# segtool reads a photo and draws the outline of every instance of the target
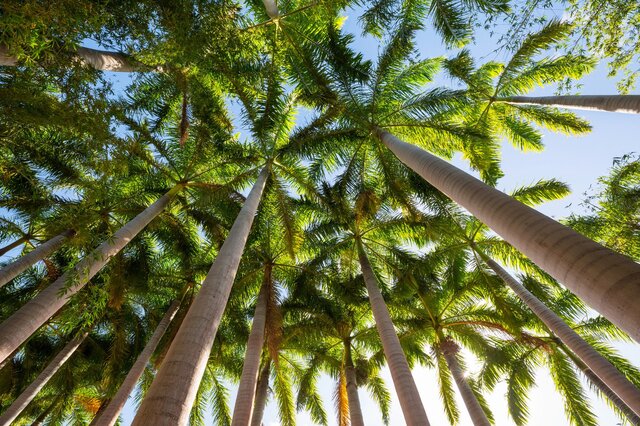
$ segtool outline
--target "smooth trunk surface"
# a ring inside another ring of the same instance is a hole
[[[629,258],[614,252],[493,188],[443,160],[414,145],[405,143],[386,131],[378,130],[378,135],[382,141],[402,162],[421,176],[428,182],[463,207],[587,303],[625,331],[633,338],[640,342],[640,265]]]
[[[186,425],[210,352],[218,327],[226,306],[237,270],[264,188],[268,172],[267,166],[259,176],[244,204],[198,293],[184,319],[154,380],[133,421],[134,426],[150,425],[157,426],[165,425],[169,426]]]
[[[356,373],[352,360],[350,343],[345,341],[345,372],[347,395],[349,406],[350,426],[364,426],[364,421],[357,388]]]
[[[512,97],[500,98],[495,101],[511,104],[538,105],[580,110],[603,111],[610,112],[640,114],[640,95],[578,95],[574,96],[557,96],[535,97]]]
[[[103,411],[99,413],[91,424],[98,426],[111,426],[115,424],[129,396],[132,392],[148,364],[150,359],[167,329],[180,307],[180,300],[175,300],[171,305],[157,326],[154,332],[135,362],[117,392]]]
[[[278,8],[276,2],[276,0],[263,0],[263,3],[265,7],[268,16],[272,19],[276,19],[279,17],[279,13]]]
[[[0,269],[0,287],[5,285],[37,262],[46,258],[60,247],[66,240],[74,235],[75,231],[71,230],[67,230],[62,233],[50,239],[27,254],[17,259],[13,262]]]
[[[75,266],[72,270],[67,272],[32,299],[0,325],[0,362],[2,362],[54,314],[65,305],[69,298],[81,290],[88,281],[107,264],[109,260],[121,250],[159,214],[163,211],[177,192],[181,189],[183,185],[177,185],[116,232],[110,239],[104,242]]]
[[[17,240],[1,248],[0,249],[0,256],[2,256],[8,252],[19,246],[29,240],[28,239],[27,237],[22,237]]]
[[[267,266],[265,272],[265,279],[260,290],[253,319],[251,331],[248,339],[242,372],[233,412],[232,422],[232,426],[249,426],[251,422],[251,418],[253,409],[260,364],[260,358],[264,344],[264,340],[267,310],[268,287],[270,284],[270,266]]]
[[[54,358],[40,374],[20,395],[0,417],[0,426],[9,426],[15,420],[53,376],[74,353],[87,336],[87,331],[71,340]]]
[[[269,390],[270,366],[270,361],[269,359],[261,370],[256,389],[256,393],[252,415],[251,422],[251,426],[261,426]]]
[[[428,419],[404,353],[390,316],[388,309],[377,284],[377,280],[363,247],[359,246],[359,259],[377,329],[382,343],[383,349],[405,420],[408,426],[422,426],[429,425]]]
[[[640,390],[633,385],[622,373],[582,338],[558,316],[531,293],[517,280],[496,262],[483,255],[484,260],[489,266],[518,296],[555,335],[592,371],[633,410],[636,414],[640,414]]]

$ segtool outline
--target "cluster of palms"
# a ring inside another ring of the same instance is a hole
[[[296,411],[308,411],[315,422],[327,425],[328,416],[316,384],[321,373],[329,374],[336,382],[335,402],[339,424],[364,425],[358,392],[365,387],[380,406],[382,421],[389,422],[390,393],[379,372],[388,366],[407,425],[427,425],[430,407],[421,402],[410,368],[418,363],[438,369],[440,393],[450,422],[458,422],[454,382],[475,425],[491,425],[493,416],[482,394],[507,381],[509,413],[517,424],[527,423],[527,395],[538,367],[548,368],[564,400],[568,418],[576,425],[597,424],[580,381],[581,374],[626,422],[640,423],[640,371],[609,347],[610,339],[640,338],[640,266],[528,207],[566,195],[568,187],[552,179],[505,194],[493,188],[501,176],[499,144],[504,137],[521,149],[542,150],[540,126],[573,135],[589,131],[588,123],[556,106],[639,112],[637,96],[523,98],[533,87],[582,76],[594,66],[590,59],[573,55],[539,58],[546,50],[569,33],[570,24],[553,22],[524,38],[508,62],[476,65],[466,49],[449,59],[416,57],[416,34],[430,21],[448,45],[462,45],[471,35],[466,15],[504,13],[506,1],[380,2],[360,4],[365,31],[385,41],[376,61],[367,61],[341,27],[347,2],[251,2],[244,10],[235,4],[185,1],[166,7],[141,2],[135,17],[149,16],[149,25],[98,19],[102,36],[135,26],[128,43],[141,49],[131,55],[70,47],[74,38],[64,19],[55,20],[63,32],[39,65],[20,37],[0,38],[1,79],[0,124],[0,255],[9,254],[0,272],[0,424],[116,423],[127,399],[136,389],[140,404],[133,424],[201,424],[210,405],[217,424],[259,425],[270,394],[276,400],[282,424],[295,424]],[[124,97],[111,100],[99,70],[139,71]],[[444,161],[459,152],[482,177],[480,181]],[[442,69],[456,81],[455,88],[432,87],[434,76]],[[229,104],[239,109],[245,135],[235,135]],[[465,359],[471,356],[483,366],[473,378],[465,372]],[[227,406],[229,382],[239,382],[234,410]],[[309,110],[307,122],[295,123],[300,110]]]

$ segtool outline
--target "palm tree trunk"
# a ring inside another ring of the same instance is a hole
[[[268,16],[272,19],[276,19],[280,16],[279,13],[275,0],[263,0],[263,3],[265,7]]]
[[[37,247],[32,251],[6,266],[0,269],[0,288],[12,280],[21,273],[39,261],[44,259],[54,252],[69,238],[75,235],[75,230],[69,229],[50,239]]]
[[[87,336],[89,332],[85,332],[70,341],[54,358],[38,376],[18,397],[4,413],[0,417],[0,426],[9,426],[20,414],[34,398],[37,394],[47,383],[51,378],[64,364],[74,353]]]
[[[402,162],[421,176],[432,185],[447,195],[492,229],[587,303],[625,331],[640,342],[640,265],[628,258],[602,246],[482,182],[443,160],[415,146],[401,141],[386,131],[378,129],[378,135],[382,141]]]
[[[251,426],[261,426],[269,390],[269,386],[270,370],[271,366],[270,359],[268,359],[265,364],[260,373],[256,389],[256,393],[251,421]]]
[[[351,344],[349,340],[344,342],[345,372],[346,384],[350,418],[350,426],[364,426],[364,421],[357,388],[356,374],[351,353]]]
[[[558,339],[559,343],[559,346],[562,350],[574,363],[594,386],[614,405],[624,414],[632,425],[640,425],[640,417],[635,414],[599,377],[583,362],[573,353]]]
[[[69,298],[81,290],[91,278],[107,264],[109,260],[123,248],[158,215],[159,215],[170,202],[174,195],[182,189],[183,185],[179,184],[172,189],[121,228],[109,239],[98,246],[95,250],[76,265],[72,270],[67,272],[32,299],[0,325],[0,363],[26,340],[57,311],[64,306]],[[59,297],[61,293],[65,293],[63,297]]]
[[[76,58],[84,64],[97,70],[119,72],[133,72],[156,71],[161,71],[161,68],[155,69],[136,62],[126,54],[119,52],[113,52],[83,47],[79,47],[76,53]],[[17,58],[9,54],[9,50],[6,46],[0,45],[0,66],[18,66]]]
[[[611,112],[640,114],[640,95],[579,95],[577,96],[557,96],[535,97],[508,97],[495,99],[495,102],[501,102],[509,104],[536,105],[540,105],[579,110],[606,111]]]
[[[248,196],[210,270],[184,319],[154,380],[133,421],[134,426],[146,425],[163,426],[186,425],[210,352],[220,321],[226,306],[237,270],[264,188],[270,167],[265,166]]]
[[[271,284],[271,265],[265,265],[265,273],[264,280],[258,298],[253,319],[251,331],[248,339],[243,368],[233,412],[232,422],[232,426],[250,426],[252,414],[260,365],[260,359],[264,345],[267,308],[268,288]]]
[[[490,426],[491,424],[478,400],[466,379],[458,361],[456,355],[459,350],[458,345],[452,339],[444,337],[441,332],[439,334],[440,342],[439,349],[446,361],[448,367],[456,383],[458,389],[472,421],[475,426]]]
[[[398,337],[393,324],[387,307],[378,286],[376,277],[360,241],[357,241],[359,260],[378,332],[382,343],[383,349],[404,416],[407,426],[422,426],[429,425],[426,413]]]
[[[640,415],[640,390],[636,387],[614,366],[582,338],[558,316],[531,293],[524,286],[497,263],[486,255],[480,254],[483,259],[489,266],[518,296],[554,334],[612,390],[636,413]]]
[[[164,334],[180,307],[181,301],[175,299],[157,326],[154,332],[135,362],[117,392],[106,407],[103,412],[98,414],[90,425],[101,426],[111,426],[115,424],[129,396],[133,390],[148,364],[151,357]]]
[[[25,236],[24,236],[4,247],[0,248],[0,257],[29,240],[29,238]]]

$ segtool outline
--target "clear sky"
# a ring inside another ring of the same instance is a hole
[[[503,145],[503,169],[506,175],[498,184],[498,188],[508,191],[516,187],[532,183],[543,178],[556,178],[570,184],[573,193],[565,199],[541,206],[539,210],[553,217],[562,218],[573,212],[581,212],[580,201],[584,198],[583,193],[596,183],[597,178],[607,173],[614,157],[639,150],[638,137],[640,133],[640,120],[639,116],[607,113],[583,112],[578,113],[593,124],[593,132],[583,137],[569,137],[545,132],[545,150],[540,153],[525,153],[518,151],[508,144]],[[555,390],[548,373],[540,369],[536,377],[536,386],[530,394],[530,425],[568,425],[564,414],[561,397]],[[416,367],[414,375],[430,420],[433,426],[448,424],[439,398],[437,381],[434,371]],[[600,66],[594,73],[583,80],[582,94],[615,94],[615,83],[607,78],[605,66]],[[360,31],[357,26],[357,14],[350,13],[344,28],[357,35],[357,46],[367,57],[375,58],[379,51],[378,42],[372,39],[359,37]],[[512,425],[507,413],[504,384],[500,384],[488,398],[498,425]],[[418,38],[421,54],[425,57],[447,54],[438,38],[430,32],[422,32]],[[359,390],[366,424],[371,425],[381,425],[380,412],[365,390]],[[335,385],[329,377],[323,375],[319,387],[332,425],[336,424],[332,399]],[[618,422],[611,410],[590,391],[590,402],[598,416],[600,425],[614,425]],[[495,41],[488,38],[486,34],[480,34],[471,49],[477,58],[495,49]],[[383,375],[393,396],[391,425],[404,425],[401,411],[386,368]],[[636,365],[640,368],[640,348],[634,344],[616,344],[617,348]],[[279,425],[276,405],[270,401],[265,412],[264,421],[265,426]],[[123,412],[123,425],[130,424],[135,410],[131,399]],[[462,425],[472,425],[458,396]],[[311,421],[306,413],[298,413],[298,425],[309,425]],[[479,364],[465,353],[472,375]],[[231,406],[235,397],[236,387],[230,384]],[[453,163],[467,170],[466,164],[457,157]],[[534,92],[538,94],[553,94],[552,88]]]

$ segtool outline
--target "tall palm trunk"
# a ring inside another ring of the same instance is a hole
[[[490,426],[491,424],[487,416],[466,379],[465,379],[463,371],[457,359],[457,354],[459,350],[459,346],[452,339],[444,337],[439,331],[439,348],[455,381],[474,426]]]
[[[163,363],[137,413],[132,425],[174,426],[187,424],[189,416],[210,352],[220,321],[226,306],[237,270],[264,188],[268,173],[269,167],[265,166],[254,185],[203,283],[171,345]]]
[[[163,211],[176,193],[182,189],[184,185],[180,184],[172,189],[121,228],[108,240],[99,245],[95,250],[76,265],[72,270],[67,272],[32,299],[0,325],[0,363],[4,360],[56,312],[65,305],[68,299],[81,290],[92,277],[108,263],[109,259],[119,252],[123,248],[158,215]],[[59,295],[64,292],[64,297]]]
[[[481,254],[484,260],[489,266],[518,296],[555,335],[581,360],[613,391],[637,414],[640,415],[640,390],[636,387],[614,366],[582,338],[558,316],[538,299],[494,260],[485,255]]]
[[[345,375],[347,394],[349,406],[350,426],[364,426],[364,421],[357,388],[356,373],[351,352],[351,344],[349,340],[344,340]]]
[[[0,417],[0,426],[9,426],[15,420],[53,376],[74,353],[87,336],[89,332],[85,332],[70,341],[54,358],[37,377],[20,395]]]
[[[558,339],[559,346],[562,350],[574,363],[593,385],[614,405],[625,415],[632,425],[640,425],[640,416],[636,415],[602,380],[583,362],[573,353]]]
[[[265,268],[264,279],[257,301],[250,334],[248,339],[244,362],[233,413],[232,426],[249,426],[251,422],[252,412],[253,409],[260,364],[260,358],[264,344],[268,294],[271,283],[271,265],[267,264]]]
[[[76,59],[84,64],[97,70],[120,72],[160,71],[160,69],[153,69],[135,61],[127,55],[120,52],[113,52],[83,47],[79,47],[76,53]],[[10,55],[6,46],[0,45],[0,66],[16,66],[18,62],[16,57]]]
[[[418,147],[404,142],[380,128],[377,133],[381,140],[401,161],[431,184],[462,206],[581,298],[587,303],[625,331],[640,342],[640,265],[628,258],[604,247],[482,182],[443,160]]]
[[[258,381],[256,389],[256,393],[251,421],[251,426],[261,426],[269,390],[269,383],[271,363],[269,358],[262,369]]]
[[[611,112],[640,114],[640,95],[580,95],[578,96],[557,96],[535,97],[525,97],[521,96],[500,98],[496,99],[495,102],[501,102],[509,104],[538,105],[557,107],[578,110],[606,111]]]
[[[358,240],[358,255],[375,322],[382,344],[385,356],[406,422],[408,426],[422,426],[429,425],[428,419],[404,353],[390,316],[388,309],[377,284],[377,279],[362,245]]]
[[[0,287],[2,287],[37,262],[46,258],[52,253],[56,251],[67,239],[75,235],[75,230],[69,229],[50,239],[37,247],[32,251],[6,266],[0,269]]]
[[[18,247],[22,244],[28,241],[30,239],[26,236],[23,236],[15,241],[1,248],[0,249],[0,257],[17,247]]]
[[[181,300],[174,300],[159,323],[151,337],[138,357],[117,392],[102,412],[97,415],[90,425],[101,426],[111,426],[115,424],[129,396],[134,389],[148,364],[151,357],[167,329],[180,307]]]
[[[272,19],[276,19],[280,16],[279,13],[275,0],[263,0],[263,3],[265,7],[268,16]]]

